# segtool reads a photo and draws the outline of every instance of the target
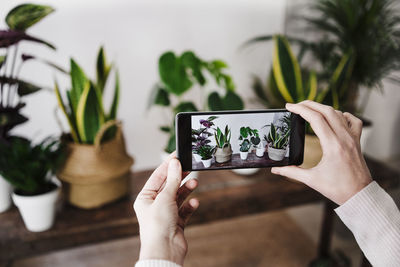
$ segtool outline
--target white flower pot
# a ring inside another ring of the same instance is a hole
[[[249,176],[254,174],[258,172],[260,170],[257,168],[244,168],[242,169],[232,169],[233,172],[240,175]]]
[[[18,208],[20,212],[26,227],[29,231],[34,232],[41,232],[50,229],[53,225],[55,217],[57,201],[60,194],[61,184],[59,181],[53,181],[58,187],[49,192],[40,195],[32,196],[27,196],[19,195],[14,192],[12,196],[14,203]]]
[[[211,166],[212,158],[205,160],[201,160],[205,168],[209,168]]]
[[[193,154],[193,156],[196,162],[201,162],[201,156],[197,154]]]
[[[187,181],[188,180],[193,179],[197,179],[198,177],[198,172],[194,171],[193,171],[187,176],[186,177],[182,182],[181,185]],[[162,162],[167,159],[170,154],[166,153],[168,152],[162,151],[160,155],[161,162]]]
[[[0,213],[1,213],[9,209],[12,203],[11,200],[12,187],[0,174]]]
[[[259,147],[261,148],[257,148],[256,151],[256,156],[259,157],[263,157],[264,155],[265,148],[263,147]]]
[[[247,152],[241,152],[240,150],[240,157],[242,160],[246,160],[248,156],[248,152],[249,154],[248,150]]]
[[[280,161],[285,157],[286,153],[286,149],[278,149],[271,147],[269,147],[268,150],[268,157],[272,160],[276,161]]]

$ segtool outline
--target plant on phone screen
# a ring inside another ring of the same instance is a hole
[[[282,131],[272,123],[271,126],[268,136],[265,136],[265,140],[269,143],[269,146],[276,149],[286,149],[287,145],[288,145],[290,133],[290,129],[285,132]]]
[[[217,147],[219,148],[223,148],[230,145],[231,133],[231,131],[226,124],[224,132],[218,127],[214,133],[214,135]]]
[[[252,129],[249,127],[241,127],[240,129],[240,133],[239,140],[243,142],[240,143],[240,151],[243,152],[248,152],[250,149],[252,144],[255,145],[259,145],[261,141],[259,137],[258,130],[256,129]]]
[[[231,76],[225,72],[228,67],[224,61],[216,60],[206,61],[200,58],[191,51],[186,51],[180,55],[176,55],[173,51],[168,51],[161,55],[158,62],[158,66],[160,81],[154,87],[149,99],[149,107],[154,106],[158,106],[170,109],[167,111],[173,115],[166,120],[172,122],[159,128],[159,129],[169,135],[168,141],[164,151],[170,153],[174,151],[176,147],[175,134],[175,115],[180,112],[192,112],[200,110],[209,110],[213,111],[224,110],[241,110],[244,106],[243,102],[239,95],[235,93],[235,86]],[[200,88],[202,97],[199,97],[203,108],[198,108],[194,102],[183,98],[183,96],[195,87]],[[211,81],[215,82],[217,88],[224,92],[223,97],[215,90],[206,90],[206,85]]]
[[[200,156],[202,160],[206,160],[211,159],[214,152],[215,148],[209,145],[204,145],[200,147],[199,148],[197,151],[198,155]]]
[[[214,126],[213,120],[217,119],[219,117],[214,116],[210,116],[207,120],[202,119],[199,121],[201,125],[202,126],[198,129],[192,129],[192,152],[195,154],[199,154],[198,151],[202,146],[208,145],[211,141],[209,138],[212,134],[210,131],[212,126]]]

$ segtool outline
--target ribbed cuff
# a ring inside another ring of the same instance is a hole
[[[138,261],[135,265],[135,267],[183,267],[173,262],[172,262],[164,260],[140,260],[142,261]]]
[[[393,200],[375,181],[374,181],[335,210],[338,215],[347,227],[351,230],[364,254],[373,266],[400,266],[400,212]]]

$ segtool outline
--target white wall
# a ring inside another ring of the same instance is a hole
[[[247,99],[251,99],[253,95],[250,90],[251,74],[266,75],[271,57],[271,50],[268,46],[238,51],[238,47],[246,40],[254,36],[268,32],[282,32],[283,26],[285,1],[265,0],[225,0],[221,1],[199,0],[164,1],[160,0],[59,0],[55,1],[45,0],[39,2],[51,5],[56,8],[56,12],[32,28],[30,32],[54,43],[58,49],[56,53],[41,46],[25,43],[20,47],[26,52],[34,53],[68,67],[69,56],[73,56],[93,78],[95,57],[99,46],[104,43],[109,58],[115,62],[120,71],[122,92],[119,114],[124,123],[125,134],[129,151],[136,158],[135,169],[142,169],[156,166],[159,162],[159,153],[166,141],[166,137],[158,131],[158,127],[165,119],[159,110],[146,111],[147,98],[151,87],[157,80],[157,59],[162,52],[171,49],[180,52],[186,49],[192,49],[202,57],[206,59],[220,58],[226,60],[231,67],[230,72],[234,77],[240,93]],[[50,92],[42,92],[28,98],[28,105],[23,111],[31,121],[16,129],[17,133],[38,139],[48,135],[61,133],[53,114],[56,103],[54,95]],[[65,89],[70,84],[66,78],[43,66],[35,63],[28,63],[22,72],[22,77],[35,83],[51,86],[55,75]],[[0,12],[1,19],[13,6],[26,1],[14,0],[2,0]],[[2,20],[0,26],[5,27]]]

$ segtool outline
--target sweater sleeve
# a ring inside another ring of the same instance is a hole
[[[400,266],[400,212],[392,198],[374,181],[335,210],[339,217],[352,232],[358,244],[366,257],[373,266]]]
[[[163,260],[140,260],[142,261],[138,261],[135,265],[135,267],[181,267],[181,266],[175,263],[169,261]]]

